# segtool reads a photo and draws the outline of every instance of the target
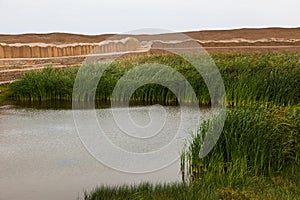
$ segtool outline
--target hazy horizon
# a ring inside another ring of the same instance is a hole
[[[18,0],[0,0],[0,16],[2,20],[0,22],[0,34],[44,33],[61,32],[93,35],[115,33],[125,33],[132,30],[147,28],[154,28],[170,30],[176,32],[206,30],[223,30],[245,28],[288,27],[300,27],[300,13],[298,9],[300,6],[300,2],[296,0],[277,1],[267,0],[263,1],[255,0],[250,1],[218,0],[213,0],[206,2],[194,0],[185,1],[179,0],[175,2],[169,0],[161,1],[157,0],[147,1],[129,0],[125,1],[119,0],[102,1],[90,0],[80,0],[76,1],[66,0],[40,0],[42,1],[28,0],[24,1]]]
[[[67,32],[55,31],[53,32],[33,32],[15,33],[4,33],[0,32],[0,35],[14,35],[33,34],[51,34],[55,33],[68,34],[85,35],[92,36],[102,35],[119,34],[126,34],[126,32],[107,32],[92,34],[77,32]],[[169,31],[176,32],[185,32],[204,31],[223,31],[230,30],[249,29],[263,29],[280,28],[293,29],[300,28],[300,26],[294,27],[242,27],[218,29],[205,29],[185,30],[181,30],[177,31],[171,30]],[[158,32],[158,34],[162,33],[171,33],[169,32]],[[132,34],[131,32],[128,33]],[[146,32],[145,34],[147,34]]]

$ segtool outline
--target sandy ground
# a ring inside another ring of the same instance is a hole
[[[247,29],[225,30],[200,31],[188,32],[183,33],[199,42],[209,53],[260,53],[281,52],[300,53],[300,28],[265,28],[263,29]],[[115,35],[111,34],[99,35],[86,35],[62,33],[52,33],[48,34],[32,34],[10,35],[0,35],[0,45],[6,45],[16,47],[24,46],[24,45],[33,47],[38,46],[44,47],[51,46],[61,47],[91,44],[96,44],[108,39],[113,36],[115,38],[134,37],[140,41],[150,41],[157,38],[159,36],[144,35]],[[76,65],[80,65],[84,60],[86,55],[80,55],[82,56],[41,58],[37,59],[33,58],[28,58],[0,59],[0,84],[7,83],[15,80],[25,73],[32,70],[39,70],[47,66],[62,67],[66,67]],[[175,34],[162,34],[159,35],[160,40],[175,40],[179,37]]]

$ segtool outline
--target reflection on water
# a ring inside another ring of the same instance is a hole
[[[75,199],[82,194],[84,189],[92,189],[98,185],[105,184],[137,183],[142,181],[161,182],[180,181],[179,161],[162,170],[151,173],[136,175],[121,173],[105,166],[97,161],[86,151],[77,134],[74,123],[72,110],[64,109],[38,109],[30,108],[2,107],[0,110],[0,199]],[[139,145],[131,146],[134,142],[124,135],[120,137],[118,133],[111,125],[113,121],[110,108],[96,110],[98,121],[108,133],[108,137],[119,146],[131,151],[143,152],[158,148],[166,144],[175,135],[158,135],[157,139],[153,138],[147,143],[141,141]],[[131,115],[133,120],[141,126],[147,126],[149,123],[149,115],[147,107],[139,107],[132,109]],[[175,129],[178,122],[179,107],[165,107],[168,122],[165,126],[166,130]],[[208,109],[201,109],[201,117],[203,118],[209,115]],[[191,109],[189,110],[191,118],[198,114]],[[186,123],[185,130],[189,129],[189,123]],[[146,136],[152,136],[147,133],[142,133]],[[192,121],[189,119],[185,119],[186,122]],[[126,163],[125,158],[122,162]]]
[[[47,101],[38,101],[34,102],[26,101],[17,102],[13,102],[15,106],[16,105],[21,108],[25,108],[44,109],[53,109],[57,110],[59,109],[61,110],[72,109],[72,102],[68,101],[58,100],[60,101],[50,100],[52,101],[45,100]],[[134,101],[130,101],[129,104],[132,107],[136,107],[152,105],[159,103],[160,102],[150,102]],[[98,101],[98,102],[91,104],[96,107],[96,109],[110,108],[111,106],[111,102]],[[178,102],[170,102],[166,102],[162,104],[168,106],[178,106]],[[82,102],[86,107],[87,103],[86,102]],[[127,103],[126,106],[124,103],[124,107],[127,107]],[[93,108],[95,107],[90,107]]]

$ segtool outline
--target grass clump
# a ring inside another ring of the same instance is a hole
[[[7,92],[8,94],[8,89],[9,89],[7,85],[0,85],[0,105],[5,101],[8,99],[8,95]]]
[[[27,101],[35,101],[56,100],[71,100],[72,96],[72,91],[74,82],[78,69],[75,68],[71,69],[60,69],[46,68],[41,71],[25,73],[21,79],[11,84],[9,89],[12,100]]]
[[[253,102],[257,102],[262,104],[269,102],[281,105],[293,105],[298,103],[300,99],[300,71],[299,54],[258,54],[236,55],[218,55],[212,56],[219,67],[225,83],[228,102],[232,105],[244,105]]]
[[[209,126],[213,124],[209,121],[205,121],[197,133],[192,136],[192,139],[187,149],[182,153],[181,166],[186,181],[195,181],[203,179],[207,177],[216,176],[243,177],[247,175],[254,176],[266,176],[270,177],[285,174],[292,176],[300,176],[300,107],[287,108],[277,107],[267,108],[263,106],[261,107],[235,108],[228,111],[226,120],[220,137],[213,149],[206,157],[200,159],[200,152],[206,132]]]

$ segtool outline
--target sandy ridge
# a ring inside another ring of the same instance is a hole
[[[300,28],[242,28],[244,29],[224,30],[210,30],[202,31],[182,32],[192,38],[198,40],[206,40],[204,41],[213,40],[225,40],[236,39],[240,38],[248,40],[257,40],[269,38],[286,39],[300,39]],[[73,34],[67,33],[49,33],[47,34],[22,34],[14,35],[0,34],[0,43],[5,43],[9,44],[14,43],[44,43],[65,44],[76,43],[79,41],[83,43],[98,43],[113,36],[118,38],[118,36],[114,34],[92,35]],[[175,37],[176,39],[176,34],[160,34],[160,38],[168,38],[171,40]],[[152,40],[151,36],[147,35],[137,35],[136,38],[140,40],[145,40],[147,39]],[[119,35],[119,37],[127,37],[124,35]],[[131,36],[133,35],[126,35]]]

